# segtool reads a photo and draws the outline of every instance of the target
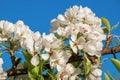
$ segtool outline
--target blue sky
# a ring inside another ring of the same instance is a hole
[[[78,6],[82,5],[83,7],[87,6],[87,7],[91,8],[92,11],[99,17],[106,17],[111,23],[111,25],[113,25],[119,21],[120,21],[120,0],[0,0],[0,20],[7,20],[14,23],[19,20],[23,20],[25,24],[26,24],[34,31],[40,31],[40,33],[47,32],[45,33],[49,33],[50,25],[50,21],[54,18],[56,18],[58,14],[63,14],[66,10],[68,8],[73,6],[74,5],[78,5]],[[104,64],[103,62],[104,67],[106,67],[113,75],[114,76],[118,74],[118,73],[114,67],[108,59]],[[5,64],[2,66],[5,68],[7,68],[7,66],[11,66],[10,60],[9,57],[10,57],[6,52],[3,56],[5,61]],[[113,34],[120,35],[120,26],[111,33]],[[107,55],[109,56],[104,56],[103,59],[113,57],[112,55]],[[118,59],[120,59],[120,55],[119,54],[117,55]],[[17,54],[17,56],[22,56],[21,54]]]

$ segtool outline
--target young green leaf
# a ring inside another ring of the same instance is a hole
[[[37,74],[35,75],[40,75],[40,66],[36,66],[32,69],[32,73]]]
[[[104,76],[105,80],[110,80],[109,76],[105,73],[104,72]]]
[[[111,61],[117,69],[120,73],[120,61],[116,59],[112,58],[110,59]]]
[[[109,33],[110,31],[110,22],[105,18],[101,18],[102,23],[105,25],[108,30]]]
[[[103,28],[103,30],[104,34],[110,33],[109,32],[107,28]]]
[[[85,73],[88,74],[89,73],[91,65],[91,63],[92,62],[88,61],[86,62],[86,66],[85,70],[86,68]]]
[[[116,29],[118,27],[119,23],[118,21],[118,23],[114,25],[111,29],[112,30]]]

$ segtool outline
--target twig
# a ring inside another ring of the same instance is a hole
[[[12,76],[19,75],[27,74],[28,73],[27,69],[11,69],[7,71],[7,73],[8,77]]]

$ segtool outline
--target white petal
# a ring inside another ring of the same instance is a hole
[[[65,66],[63,65],[57,65],[57,71],[60,72],[64,71]]]
[[[39,39],[41,35],[40,34],[38,31],[34,33],[33,37],[35,41]]]
[[[66,65],[66,72],[69,74],[73,74],[75,71],[75,69],[73,65],[69,63]]]
[[[37,66],[39,63],[39,57],[40,56],[36,55],[32,57],[31,61],[32,65]]]
[[[0,75],[4,76],[7,76],[7,72],[4,72]]]
[[[72,75],[76,75],[80,74],[80,68],[76,68],[74,74]]]
[[[61,57],[58,61],[58,64],[65,65],[67,61],[67,59]]]
[[[48,60],[49,56],[49,54],[41,54],[41,56],[44,60]]]
[[[69,42],[71,47],[75,45],[74,44],[70,39]]]
[[[4,64],[3,63],[3,59],[1,57],[0,59],[0,65]]]
[[[83,45],[78,45],[79,50],[80,49],[83,49]]]
[[[58,29],[59,26],[60,28],[60,25],[56,19],[53,19],[51,22],[52,29],[51,27],[50,31],[53,32]]]
[[[70,76],[69,80],[76,80],[77,76],[76,75],[74,76]]]
[[[72,49],[75,54],[77,54],[78,50],[76,46],[73,46]]]
[[[69,42],[70,44],[71,49],[72,47],[73,52],[77,54],[77,47],[73,45],[75,44],[70,40]]]
[[[71,37],[72,41],[75,41],[77,37],[77,34],[72,34]]]
[[[102,71],[100,69],[96,69],[91,73],[97,77],[101,76],[102,75]]]
[[[62,21],[65,21],[66,20],[64,16],[60,14],[59,14],[57,18]]]

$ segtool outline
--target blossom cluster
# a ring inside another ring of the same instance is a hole
[[[76,55],[80,54],[81,51],[83,53],[80,55],[84,56],[90,63],[90,61],[87,56],[87,55],[99,57],[101,56],[101,51],[103,46],[102,42],[106,37],[103,32],[102,27],[101,20],[97,17],[95,15],[90,9],[86,7],[84,9],[82,6],[78,7],[79,6],[74,6],[71,8],[67,9],[67,11],[63,14],[65,15],[59,14],[57,18],[58,19],[53,19],[51,22],[51,27],[52,25],[51,32],[51,33],[47,35],[48,34],[43,33],[42,35],[37,31],[38,32],[33,32],[33,31],[29,29],[30,28],[21,21],[18,21],[18,22],[14,24],[7,21],[0,21],[0,43],[13,42],[11,41],[16,42],[14,49],[11,50],[17,50],[16,45],[18,45],[24,49],[26,49],[31,56],[32,54],[31,63],[33,66],[37,66],[39,64],[40,58],[41,56],[45,61],[49,60],[50,67],[53,69],[54,68],[56,68],[58,72],[57,73],[57,79],[60,80],[78,80],[80,79],[78,75],[82,72],[80,68],[76,67],[71,63],[68,63],[69,60],[72,55]],[[100,77],[102,73],[100,69],[98,69],[99,65],[92,65],[89,74],[86,78],[86,80],[96,80],[101,79]],[[68,43],[65,42],[68,41]]]
[[[51,32],[56,33],[59,35],[69,39],[69,43],[71,48],[73,52],[73,53],[77,54],[81,51],[91,56],[93,56],[100,57],[101,55],[101,51],[103,46],[102,41],[103,39],[104,41],[106,37],[103,31],[101,25],[102,27],[101,19],[100,19],[97,17],[95,15],[88,7],[83,8],[82,6],[78,7],[79,6],[74,6],[71,8],[67,9],[67,11],[63,14],[65,15],[59,14],[57,18],[58,19],[53,19],[51,22],[52,27]],[[98,80],[97,76],[98,77],[102,76],[101,75],[101,71],[97,69],[96,71],[94,67],[94,71],[91,70],[91,74],[89,75],[87,80]],[[95,77],[96,77],[96,78],[92,78]],[[70,79],[73,80],[75,79]],[[97,66],[96,68],[98,68]],[[98,74],[99,72],[99,76]],[[93,74],[95,75],[92,75]],[[93,77],[90,77],[91,76]]]

